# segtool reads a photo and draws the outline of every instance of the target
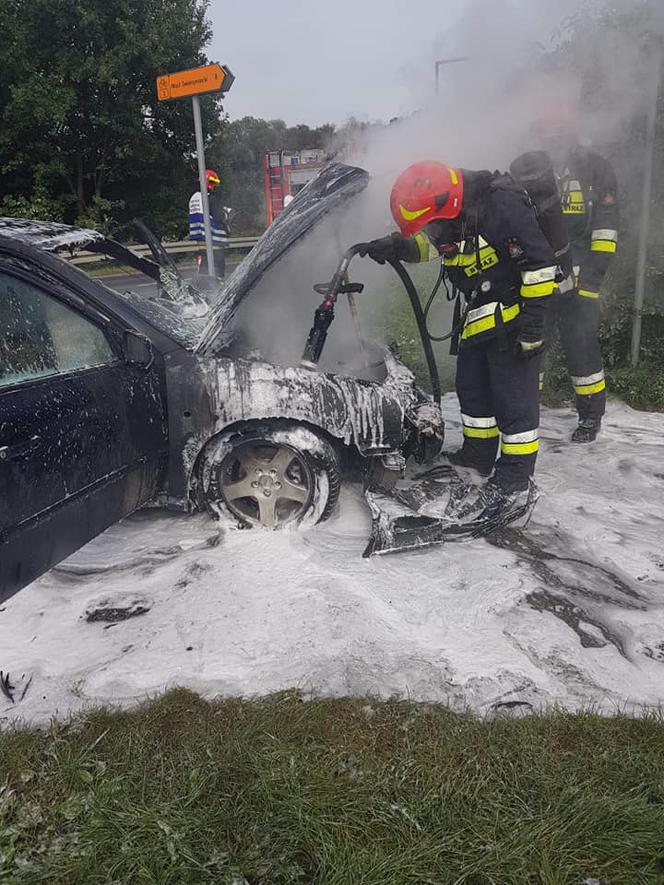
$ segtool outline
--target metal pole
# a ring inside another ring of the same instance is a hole
[[[457,58],[442,59],[436,60],[434,64],[435,68],[435,93],[437,97],[439,94],[439,70],[441,65],[456,63],[468,60],[469,57],[455,57]]]
[[[642,325],[642,312],[644,300],[647,264],[647,255],[650,220],[653,169],[661,64],[661,49],[658,45],[653,62],[652,79],[645,148],[645,163],[638,250],[634,302],[634,314],[630,359],[632,367],[638,366]]]
[[[212,232],[208,196],[205,173],[206,169],[200,104],[198,95],[193,95],[192,99],[198,166],[199,179],[204,221],[205,240],[208,271],[208,276],[216,277],[214,258]]]

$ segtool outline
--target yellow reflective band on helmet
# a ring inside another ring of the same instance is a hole
[[[615,253],[617,250],[617,244],[615,241],[594,239],[591,243],[591,251],[596,252]]]
[[[522,285],[520,289],[520,295],[524,298],[538,298],[550,296],[556,288],[555,282],[549,281],[547,282],[538,283],[526,285]]]
[[[528,455],[536,453],[539,448],[539,440],[535,440],[530,442],[518,443],[507,443],[503,440],[501,443],[501,453],[507,455]]]
[[[604,379],[592,384],[574,386],[575,394],[582,396],[591,395],[602,392],[605,388],[606,384]]]
[[[450,168],[449,173],[450,171],[450,175],[451,181],[453,185],[457,185],[458,183],[458,177],[455,170]]]
[[[589,290],[583,289],[579,289],[578,292],[580,296],[591,299],[599,299],[599,292],[594,292]]]
[[[462,333],[462,339],[467,339],[473,336],[492,329],[496,327],[495,311],[496,303],[485,306],[491,310],[484,316],[472,319],[473,310],[469,314],[469,318],[467,321]],[[511,321],[520,313],[520,308],[518,304],[507,307],[501,305],[502,317],[504,324]]]
[[[412,211],[408,210],[402,205],[399,206],[402,217],[407,221],[412,221],[417,219],[422,216],[426,213],[431,211],[432,207],[427,207],[420,210],[416,210]]]

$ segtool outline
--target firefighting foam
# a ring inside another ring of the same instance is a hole
[[[464,6],[462,16],[431,23],[430,57],[403,63],[403,74],[409,82],[411,104],[388,124],[370,124],[344,140],[337,137],[329,147],[345,162],[366,168],[372,177],[368,190],[347,210],[333,216],[299,244],[270,276],[270,285],[255,293],[246,309],[246,330],[251,343],[277,361],[289,365],[296,361],[316,298],[310,286],[328,279],[342,252],[353,243],[369,240],[395,229],[389,209],[389,192],[396,176],[410,163],[431,158],[469,169],[507,169],[516,156],[539,145],[538,121],[564,107],[574,118],[581,141],[612,149],[619,179],[640,177],[641,157],[627,146],[633,122],[642,116],[645,100],[643,85],[651,60],[646,43],[616,29],[600,46],[589,37],[587,56],[570,62],[553,55],[564,42],[564,29],[575,19],[582,28],[589,5],[570,2],[555,5],[517,1],[501,4],[498,16],[494,4],[480,0]],[[393,286],[390,273],[359,260],[352,270],[355,277],[366,283],[366,295],[358,300],[366,336],[385,338],[385,288]],[[356,341],[346,311],[340,308],[334,332],[330,336],[328,358],[336,365],[348,359]],[[433,95],[434,60],[461,59],[440,65],[438,72],[438,95]],[[435,316],[442,325],[451,319],[450,312],[441,302]],[[626,0],[617,7],[638,13],[641,3]],[[664,33],[664,8],[652,26]]]

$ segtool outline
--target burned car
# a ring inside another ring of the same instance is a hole
[[[371,347],[358,367],[335,363],[333,368],[271,362],[251,338],[251,321],[243,329],[240,315],[249,292],[264,284],[270,269],[329,213],[364,190],[369,176],[361,169],[332,163],[315,178],[271,227],[231,277],[213,306],[208,307],[146,231],[153,258],[144,258],[95,231],[17,219],[0,219],[0,602],[117,521],[148,502],[185,511],[200,508],[229,515],[242,525],[278,528],[288,524],[314,524],[334,511],[344,467],[392,469],[423,448],[420,406],[430,404],[424,434],[440,443],[441,424],[431,417],[431,403],[393,353]],[[152,295],[115,291],[100,278],[92,278],[65,259],[78,249],[110,257],[147,275],[159,288]]]

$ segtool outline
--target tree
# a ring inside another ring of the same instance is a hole
[[[664,56],[664,8],[659,0],[636,0],[629,4],[600,0],[584,7],[565,23],[558,35],[558,44],[544,61],[552,72],[574,72],[581,85],[581,109],[583,122],[595,127],[599,136],[596,147],[612,161],[617,173],[621,206],[621,220],[618,253],[612,265],[601,307],[600,341],[610,388],[638,407],[663,407],[664,373],[664,247],[664,64],[661,70],[657,118],[645,307],[642,317],[641,368],[635,371],[628,366],[633,316],[633,303],[646,141],[646,118],[652,98],[650,87],[655,58]],[[566,378],[566,372],[561,371],[559,377]]]
[[[158,74],[208,63],[203,49],[212,35],[206,16],[208,0],[0,0],[0,19],[3,25],[0,41],[0,195],[4,211],[17,207],[69,221],[113,228],[140,214],[163,232],[182,231],[186,220],[186,201],[196,181],[191,107],[188,101],[161,103],[156,98],[155,79]],[[214,136],[219,126],[219,100],[215,97],[204,97],[204,120]]]
[[[566,22],[559,34],[559,44],[546,60],[554,71],[573,71],[581,83],[581,109],[585,117],[599,132],[598,149],[609,157],[616,168],[621,196],[621,241],[612,275],[616,287],[622,295],[632,298],[635,268],[645,152],[645,124],[651,98],[649,87],[655,56],[664,57],[664,10],[658,0],[639,0],[627,5],[605,0],[583,8]],[[664,62],[661,69],[651,217],[649,295],[658,299],[662,306],[662,280],[664,276],[664,251],[662,247],[662,230],[664,226]]]
[[[267,151],[314,149],[325,149],[330,146],[335,130],[330,123],[313,129],[303,123],[289,128],[283,120],[265,120],[252,117],[245,117],[235,121],[225,121],[219,134],[212,142],[208,155],[211,164],[221,172],[224,195],[235,211],[235,228],[245,233],[261,231],[265,225],[265,211],[263,181],[263,156]]]

